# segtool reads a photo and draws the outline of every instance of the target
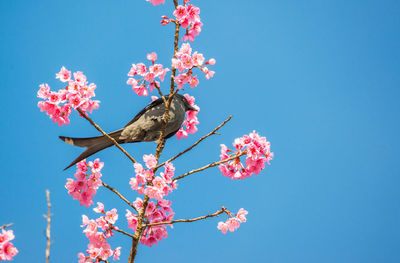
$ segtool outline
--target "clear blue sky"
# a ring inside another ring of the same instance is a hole
[[[400,171],[398,157],[400,125],[400,1],[331,1],[234,1],[192,0],[200,8],[204,28],[193,46],[208,58],[213,57],[217,60],[215,77],[208,82],[202,78],[199,87],[185,90],[195,96],[201,109],[199,132],[186,140],[169,139],[163,159],[190,145],[200,136],[205,134],[231,114],[235,117],[221,132],[175,163],[178,174],[218,159],[220,143],[230,144],[234,139],[254,129],[271,141],[275,159],[260,175],[244,181],[231,181],[215,169],[184,179],[171,197],[177,218],[190,218],[216,211],[223,205],[235,211],[242,207],[249,211],[248,220],[237,232],[223,235],[216,228],[218,219],[189,224],[177,224],[166,239],[154,248],[139,247],[138,262],[277,262],[400,262],[399,246],[400,240]],[[50,189],[54,215],[52,223],[53,244],[51,254],[53,262],[75,262],[77,253],[86,249],[87,241],[80,227],[82,213],[94,218],[94,213],[71,198],[63,187],[67,178],[73,176],[73,170],[61,170],[82,151],[60,141],[57,135],[76,136],[93,136],[99,133],[74,112],[70,126],[59,127],[37,108],[36,92],[40,83],[46,82],[56,89],[62,86],[53,78],[62,65],[73,71],[82,70],[98,87],[96,94],[102,105],[92,116],[106,131],[112,131],[122,126],[150,101],[136,96],[125,83],[130,64],[144,61],[147,53],[157,51],[162,64],[168,64],[172,50],[173,26],[160,27],[160,16],[172,14],[172,1],[156,8],[143,0],[83,1],[46,1],[0,0],[0,71],[2,96],[0,150],[2,168],[0,188],[0,224],[14,222],[15,244],[20,251],[14,262],[40,262],[44,260],[45,240],[45,189]],[[133,200],[137,197],[128,184],[133,171],[127,158],[115,149],[109,149],[96,155],[105,161],[103,180],[116,188]],[[126,227],[125,206],[107,189],[100,189],[95,201],[102,200],[107,208],[116,207],[120,214],[120,226]],[[155,143],[127,144],[126,149],[139,160],[141,154],[155,152]],[[127,261],[130,240],[116,233],[112,246],[122,245],[122,263]]]

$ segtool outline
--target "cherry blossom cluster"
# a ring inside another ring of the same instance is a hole
[[[139,194],[144,194],[159,201],[163,199],[163,197],[167,195],[174,190],[177,189],[177,185],[176,181],[171,181],[174,174],[175,169],[172,163],[167,162],[164,166],[164,172],[160,172],[160,176],[154,176],[153,169],[157,164],[156,158],[151,154],[149,155],[143,155],[143,159],[148,169],[143,168],[142,164],[136,163],[134,165],[136,176],[131,178],[129,183],[132,189],[138,191]]]
[[[186,98],[190,105],[197,109],[197,111],[188,111],[186,115],[186,117],[181,128],[176,134],[177,138],[180,139],[183,137],[187,138],[189,133],[190,134],[194,134],[198,130],[196,125],[200,124],[199,123],[197,116],[198,112],[200,111],[200,107],[196,105],[195,104],[195,99],[194,97],[187,94],[184,94],[185,98]]]
[[[165,222],[171,221],[173,219],[174,215],[173,211],[171,207],[172,202],[168,200],[161,199],[156,202],[151,201],[149,202],[145,212],[145,221],[150,224],[152,223]],[[168,237],[167,229],[167,225],[158,225],[152,226],[146,228],[143,234],[141,241],[142,244],[149,246],[156,244],[164,238]],[[134,214],[127,210],[126,216],[128,223],[128,227],[135,231],[138,223],[138,216]],[[141,209],[143,204],[143,200],[141,198],[137,198],[133,203],[137,210]]]
[[[41,111],[45,111],[53,121],[58,123],[60,126],[70,124],[69,116],[71,113],[72,109],[80,108],[84,112],[92,112],[93,109],[98,109],[100,101],[90,99],[95,96],[96,85],[93,83],[88,84],[86,77],[82,72],[78,71],[73,73],[73,80],[71,72],[64,67],[62,67],[59,73],[56,74],[56,78],[63,82],[68,82],[68,85],[64,88],[57,91],[51,91],[48,84],[41,84],[37,94],[39,98],[44,100],[37,103]]]
[[[14,256],[18,254],[18,251],[10,241],[12,241],[15,237],[12,230],[8,230],[2,229],[2,231],[0,234],[0,261],[7,261],[12,260]]]
[[[105,212],[103,203],[97,202],[98,206],[93,209],[96,213],[104,214],[95,220],[89,219],[86,215],[82,215],[82,223],[81,227],[86,227],[83,231],[89,240],[88,249],[86,250],[87,256],[83,253],[78,253],[79,263],[92,262],[96,262],[105,261],[112,256],[114,260],[118,260],[121,252],[120,251],[121,247],[118,247],[114,250],[112,250],[110,245],[107,243],[107,239],[114,235],[113,229],[119,229],[114,225],[118,218],[117,209],[113,208],[112,210]]]
[[[189,41],[193,42],[195,37],[199,35],[201,31],[203,24],[200,19],[200,8],[197,7],[191,4],[186,4],[191,0],[185,0],[183,5],[178,5],[173,14],[175,17],[175,21],[174,19],[170,19],[166,16],[162,16],[161,24],[166,25],[170,23],[170,22],[179,23],[186,31],[185,35],[183,36],[182,41]],[[161,2],[159,1],[151,1],[156,6],[155,2]]]
[[[253,132],[240,138],[235,139],[233,145],[235,147],[236,151],[229,149],[223,144],[221,144],[221,153],[220,155],[221,161],[242,153],[246,155],[245,165],[242,164],[239,156],[233,160],[232,160],[218,166],[221,171],[223,175],[228,177],[232,179],[243,179],[250,176],[254,174],[258,175],[261,170],[265,168],[265,163],[269,163],[273,158],[273,154],[270,150],[270,142],[267,141],[265,137],[260,137],[254,130]]]
[[[153,52],[147,55],[147,59],[153,63],[148,67],[143,63],[133,64],[130,70],[127,75],[130,77],[127,81],[127,84],[132,86],[133,91],[140,96],[149,96],[149,88],[151,93],[156,87],[160,87],[160,82],[155,79],[158,78],[163,83],[166,73],[170,70],[168,68],[164,68],[162,64],[154,64],[157,59],[157,53]],[[132,77],[140,77],[136,79]]]
[[[189,43],[183,43],[181,47],[177,53],[176,52],[176,57],[172,58],[172,67],[178,69],[180,74],[179,74],[173,79],[177,85],[178,89],[182,89],[184,84],[188,83],[192,89],[199,84],[199,81],[197,75],[193,76],[193,68],[200,68],[205,75],[206,79],[210,79],[216,73],[208,69],[207,65],[214,65],[216,61],[212,58],[205,62],[204,56],[196,51],[192,53],[192,49]]]
[[[229,211],[225,211],[229,216],[229,218],[224,222],[219,222],[217,227],[224,235],[228,230],[231,232],[235,231],[236,229],[240,227],[240,224],[245,222],[247,221],[246,216],[248,213],[248,211],[247,211],[242,208],[240,208],[238,212],[238,213],[233,216]]]
[[[79,200],[81,205],[88,207],[94,202],[92,200],[98,189],[102,184],[101,177],[102,177],[101,170],[105,164],[99,161],[98,157],[95,161],[86,162],[86,158],[78,163],[77,164],[77,170],[75,175],[76,180],[68,178],[65,187],[68,191],[68,194],[72,195],[74,200]]]

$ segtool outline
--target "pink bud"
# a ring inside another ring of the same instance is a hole
[[[161,20],[161,22],[160,22],[163,26],[169,24],[170,21],[168,20]]]
[[[211,58],[210,60],[206,62],[206,64],[213,65],[217,62],[216,61],[214,58]]]

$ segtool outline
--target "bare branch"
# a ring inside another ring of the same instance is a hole
[[[46,235],[46,241],[47,245],[45,253],[46,259],[46,263],[49,263],[50,253],[51,239],[50,241],[51,235],[50,236],[51,217],[52,215],[50,209],[51,209],[50,196],[50,191],[46,189],[47,210],[47,215],[44,215],[44,219],[45,218],[47,222]]]
[[[149,224],[144,225],[147,227],[149,227],[159,225],[166,225],[183,222],[193,222],[206,219],[211,217],[215,217],[226,211],[226,208],[222,206],[221,210],[219,210],[216,212],[212,214],[191,219],[183,219],[175,220],[164,222],[160,222]]]
[[[133,204],[128,201],[125,197],[116,190],[110,186],[103,182],[102,181],[102,185],[108,189],[110,190],[117,195],[131,207],[138,213],[139,213],[139,212]]]
[[[209,168],[225,163],[229,161],[237,158],[245,154],[245,152],[238,152],[237,154],[224,160],[218,161],[219,162],[214,162],[197,169],[192,170],[180,176],[171,179],[174,180],[178,180],[183,178],[191,174],[202,171]]]
[[[3,229],[7,228],[13,225],[15,223],[11,223],[7,224],[0,226],[0,230]]]
[[[89,117],[79,108],[77,108],[78,111],[81,115],[83,117],[87,120],[99,131],[106,137],[119,149],[134,163],[138,162],[124,149],[120,146],[117,141],[105,132]]]
[[[166,100],[163,94],[162,93],[160,88],[158,84],[154,81],[153,83],[159,93],[159,94],[161,97],[164,103],[164,105],[165,105],[167,101]]]
[[[133,235],[126,232],[118,228],[119,229],[113,228],[113,230],[114,230],[121,233],[126,235],[132,238],[134,238],[134,236]]]
[[[215,132],[220,129],[223,126],[229,121],[231,120],[232,116],[231,114],[231,116],[218,126],[212,131],[206,135],[202,137],[196,142],[191,146],[182,152],[178,154],[166,161],[161,164],[160,164],[155,168],[158,168],[164,165],[168,162],[171,162],[179,157],[192,149],[205,139],[212,135],[217,134],[219,134]]]

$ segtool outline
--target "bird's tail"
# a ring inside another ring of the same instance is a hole
[[[103,136],[94,137],[86,138],[73,138],[69,137],[59,136],[60,139],[68,144],[80,147],[85,147],[86,149],[83,153],[78,156],[71,164],[64,169],[65,170],[69,168],[80,161],[98,152],[99,151],[109,147],[113,145],[113,144],[110,139],[109,139],[103,135]],[[118,142],[120,142],[119,140],[120,134],[121,136],[122,129],[108,134]]]

